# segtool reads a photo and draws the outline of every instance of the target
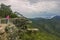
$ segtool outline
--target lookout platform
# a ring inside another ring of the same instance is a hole
[[[14,22],[12,21],[16,22],[17,25],[18,23],[14,20],[18,19],[16,20],[24,20],[21,18],[11,18],[7,20],[6,18],[1,18],[0,21],[0,33],[2,29],[4,33],[4,31],[5,27],[9,25],[10,23],[11,26],[15,26],[16,25],[12,23]],[[38,29],[36,28],[27,28],[28,31],[38,31]],[[31,23],[33,22],[29,21],[27,22]]]

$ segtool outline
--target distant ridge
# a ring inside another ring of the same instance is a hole
[[[42,30],[52,34],[56,35],[60,37],[60,30],[59,32],[60,28],[60,16],[54,16],[54,17],[50,19],[42,18],[36,18],[30,19],[32,22],[33,27],[37,27],[38,28],[42,31]]]
[[[60,16],[54,16],[56,17],[52,17],[55,19],[60,19]]]

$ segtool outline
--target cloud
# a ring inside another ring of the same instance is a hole
[[[51,16],[52,14],[57,15],[59,15],[60,11],[60,0],[0,0],[0,3],[5,3],[3,4],[11,5],[12,10],[20,12],[22,14],[27,17],[35,17],[44,16],[46,14],[47,17],[49,13]],[[48,13],[45,13],[46,12]]]

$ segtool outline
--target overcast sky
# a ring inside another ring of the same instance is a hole
[[[11,7],[13,11],[17,11],[22,14],[26,17],[34,18],[35,17],[52,17],[56,15],[60,15],[60,0],[0,0],[0,3],[3,3],[7,5],[11,5]]]

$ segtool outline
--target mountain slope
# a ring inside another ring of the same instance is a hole
[[[50,19],[38,18],[29,19],[32,20],[33,23],[32,24],[33,27],[39,28],[41,32],[46,32],[50,34],[55,35],[58,37],[60,37],[60,30],[59,32],[60,28],[60,23],[59,19],[60,21],[60,16],[56,16]]]

